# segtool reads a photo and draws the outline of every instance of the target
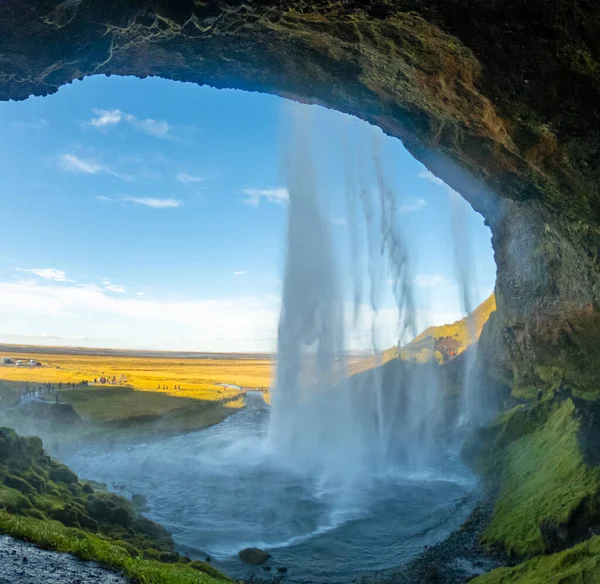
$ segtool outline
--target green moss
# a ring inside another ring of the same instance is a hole
[[[15,489],[24,494],[31,494],[35,493],[35,489],[24,479],[18,476],[13,475],[9,475],[4,478],[4,484],[8,487]]]
[[[115,494],[99,490],[101,485],[82,484],[70,469],[46,456],[38,438],[22,438],[10,429],[0,427],[0,531],[60,551],[68,551],[84,559],[93,559],[107,566],[121,570],[137,583],[186,584],[222,580],[226,578],[214,569],[209,575],[192,568],[183,569],[184,563],[175,551],[172,539],[164,528],[140,515],[128,500]]]
[[[491,547],[500,548],[511,555],[524,556],[542,553],[547,549],[539,526],[546,520],[558,525],[568,523],[580,504],[594,505],[600,494],[600,469],[588,467],[583,461],[577,438],[579,423],[574,416],[574,404],[569,400],[553,408],[546,422],[531,432],[543,419],[547,406],[542,405],[528,412],[523,406],[504,415],[504,420],[498,424],[503,429],[495,436],[498,449],[491,458],[500,469],[502,488],[491,522],[483,536],[483,542]]]
[[[67,467],[63,465],[57,465],[50,473],[50,477],[53,481],[57,482],[61,482],[67,484],[73,484],[77,483],[78,479],[77,475],[74,473]]]
[[[5,509],[12,513],[19,513],[32,508],[32,505],[28,498],[17,490],[6,487],[4,488],[0,488],[0,509]]]
[[[196,561],[189,562],[187,565],[192,568],[215,578],[218,578],[220,573],[212,566],[206,562],[199,561],[195,560]]]
[[[208,584],[228,579],[221,574],[209,576],[205,573],[180,564],[169,564],[133,557],[129,551],[122,546],[122,542],[114,543],[81,530],[65,528],[61,523],[54,521],[42,521],[36,518],[15,516],[0,510],[0,531],[17,538],[29,541],[48,549],[71,553],[84,560],[93,560],[104,566],[121,571],[132,581],[142,584]]]
[[[600,537],[596,537],[562,552],[548,556],[540,556],[511,568],[500,568],[493,571],[472,581],[472,584],[594,584],[600,581]]]

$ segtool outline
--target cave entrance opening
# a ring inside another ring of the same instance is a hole
[[[79,474],[148,497],[152,518],[171,525],[179,545],[197,557],[209,552],[231,575],[247,575],[233,557],[259,530],[262,546],[271,550],[302,579],[339,582],[405,562],[455,529],[477,500],[476,481],[456,458],[457,441],[439,449],[439,420],[446,414],[445,387],[433,374],[396,388],[393,383],[405,375],[392,364],[458,363],[473,334],[471,321],[453,324],[491,295],[496,277],[489,229],[467,203],[413,158],[398,141],[360,120],[315,106],[292,104],[273,96],[214,89],[156,79],[92,77],[65,87],[51,97],[1,105],[0,114],[10,132],[11,154],[3,169],[6,188],[19,193],[21,205],[10,209],[7,235],[20,251],[20,258],[5,258],[0,308],[6,315],[4,342],[120,349],[219,353],[269,353],[275,351],[279,308],[291,267],[282,252],[294,200],[306,203],[306,191],[294,194],[294,143],[300,122],[312,162],[300,174],[314,174],[314,192],[318,191],[319,228],[328,235],[332,263],[320,264],[323,246],[299,264],[322,267],[321,276],[336,270],[341,295],[333,297],[320,280],[305,282],[300,294],[342,309],[345,355],[334,354],[326,369],[337,374],[339,357],[359,380],[348,403],[337,397],[318,403],[308,425],[300,417],[283,415],[281,427],[296,431],[292,450],[272,447],[290,443],[289,436],[272,427],[262,400],[251,400],[244,411],[227,418],[214,433],[185,434],[136,449],[69,453],[67,461]],[[209,401],[249,384],[224,375]],[[398,247],[388,243],[401,233],[403,274],[395,273]],[[414,321],[407,337],[398,335],[404,309]],[[313,220],[303,224],[306,245],[318,239]],[[411,306],[399,303],[394,292],[411,293]],[[368,447],[358,453],[349,447],[348,436]],[[320,334],[337,326],[324,314]],[[196,492],[183,510],[180,494]],[[341,542],[350,540],[361,552],[349,552]],[[381,556],[382,541],[389,541],[391,553]],[[339,432],[331,419],[347,420]],[[391,514],[403,518],[392,525],[385,520]],[[400,539],[408,543],[399,551],[392,544]],[[334,559],[323,564],[322,548]],[[413,389],[420,399],[404,401]],[[136,372],[125,376],[136,387]]]

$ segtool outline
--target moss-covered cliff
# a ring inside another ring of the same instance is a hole
[[[49,457],[43,450],[41,439],[35,437],[21,438],[12,429],[0,428],[0,531],[54,550],[72,553],[83,559],[93,559],[106,566],[122,571],[134,581],[147,583],[196,584],[227,580],[224,576],[207,564],[180,556],[174,549],[173,541],[165,529],[140,515],[128,500],[98,488],[87,482],[83,482],[67,467]]]

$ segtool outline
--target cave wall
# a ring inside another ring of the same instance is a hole
[[[62,85],[91,74],[150,76],[271,93],[334,108],[363,118],[402,140],[407,149],[483,214],[491,228],[498,270],[498,312],[484,332],[491,371],[517,385],[556,384],[561,376],[585,390],[593,389],[600,378],[595,363],[600,361],[600,163],[600,4],[591,0],[313,0],[4,0],[0,5],[0,100],[18,99],[53,93]]]

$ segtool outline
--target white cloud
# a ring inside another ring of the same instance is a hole
[[[122,111],[118,109],[109,110],[99,109],[92,109],[96,116],[89,120],[86,124],[101,129],[115,126],[123,122],[130,124],[139,131],[148,135],[164,139],[173,137],[170,134],[170,125],[166,121],[149,118],[143,119],[139,119],[133,115]]]
[[[401,214],[408,214],[420,211],[428,204],[424,199],[414,199],[403,204],[399,205],[398,210]]]
[[[126,287],[110,284],[107,285],[105,285],[105,289],[109,291],[122,294],[126,293]]]
[[[105,173],[123,180],[129,180],[133,179],[130,175],[117,173],[110,168],[93,159],[83,159],[74,154],[66,153],[59,156],[59,164],[65,171],[94,175],[101,173]]]
[[[176,175],[177,180],[187,186],[190,184],[204,181],[204,178],[186,173],[187,172],[182,172]]]
[[[277,188],[273,189],[243,189],[242,191],[246,196],[243,200],[244,203],[252,206],[258,206],[261,200],[271,203],[282,204],[289,200],[289,194],[287,188]]]
[[[414,281],[415,285],[425,288],[434,288],[451,286],[455,285],[444,276],[440,274],[420,274],[415,277]]]
[[[95,198],[96,199],[100,201],[105,201],[103,202],[111,201],[112,199],[108,197],[100,195],[96,195]]]
[[[90,159],[86,160],[80,158],[72,154],[64,154],[60,156],[61,166],[66,170],[73,172],[81,172],[87,174],[95,174],[106,171],[105,167],[96,161]]]
[[[444,181],[436,176],[432,173],[430,171],[426,170],[427,171],[420,171],[417,176],[422,179],[431,181],[435,184],[440,186],[444,186],[445,185]]]
[[[163,139],[169,137],[170,125],[165,121],[155,120],[150,118],[142,120],[138,120],[132,116],[127,116],[127,121],[131,123],[140,131],[145,134]]]
[[[0,317],[2,321],[0,339],[16,335],[38,335],[43,331],[64,339],[63,344],[183,350],[269,351],[274,350],[280,299],[272,295],[229,297],[231,298],[159,299],[112,293],[100,286],[88,285],[60,285],[54,282],[19,281],[15,282],[0,282]]]
[[[16,268],[17,271],[26,272],[34,274],[41,278],[46,280],[50,280],[58,282],[72,282],[72,280],[67,279],[66,274],[63,270],[52,268],[28,269]]]
[[[94,127],[99,128],[115,125],[122,121],[123,117],[122,113],[119,109],[110,110],[96,109],[91,110],[96,114],[97,118],[92,118],[88,123]]]
[[[236,275],[244,275],[247,273],[244,271],[235,271],[234,274],[234,275],[238,276]]]
[[[123,197],[123,201],[129,202],[140,205],[156,209],[175,208],[182,206],[182,202],[176,199],[170,198],[139,197],[127,196],[128,197]]]

